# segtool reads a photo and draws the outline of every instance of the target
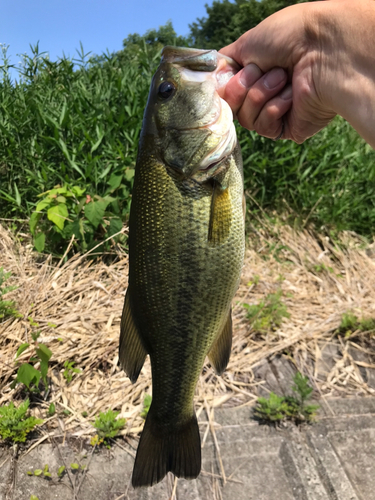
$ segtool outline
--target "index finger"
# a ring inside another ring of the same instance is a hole
[[[230,79],[226,84],[226,85],[218,89],[220,97],[227,101],[233,112],[234,116],[235,116],[245,100],[249,88],[255,84],[263,75],[263,73],[257,65],[253,64],[249,64]]]

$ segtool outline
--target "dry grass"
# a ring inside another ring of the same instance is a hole
[[[375,317],[375,259],[357,235],[346,233],[341,236],[342,248],[333,245],[332,241],[304,230],[296,233],[288,226],[269,227],[263,222],[262,226],[249,230],[249,245],[241,284],[234,301],[234,333],[232,354],[228,369],[223,377],[216,377],[210,367],[204,368],[196,393],[196,406],[200,412],[210,406],[249,404],[257,399],[259,382],[255,380],[254,369],[265,358],[287,352],[299,370],[309,376],[316,390],[323,394],[370,394],[375,392],[362,377],[360,367],[375,364],[373,333],[354,332],[350,338],[337,340],[335,334],[344,312],[353,311],[359,316]],[[39,324],[41,339],[52,351],[50,375],[52,382],[48,399],[36,408],[45,418],[48,406],[53,400],[58,413],[50,423],[77,435],[92,433],[93,429],[89,423],[96,414],[109,408],[118,409],[128,422],[125,433],[138,433],[144,424],[140,414],[145,393],[151,393],[150,364],[146,362],[137,383],[133,385],[117,365],[120,317],[127,283],[128,261],[126,253],[119,253],[117,261],[109,265],[102,262],[93,263],[85,257],[76,256],[62,265],[53,264],[50,258],[41,262],[28,246],[19,244],[9,232],[0,226],[0,265],[12,273],[11,283],[20,286],[12,295],[24,317],[5,321],[0,324],[0,404],[20,397],[21,387],[11,390],[9,386],[16,373],[14,358],[18,346],[30,339],[30,317]],[[262,333],[252,330],[241,303],[254,304],[281,287],[290,316],[277,330]],[[341,342],[341,354],[326,373],[321,367],[321,352],[327,344]],[[63,362],[72,359],[81,370],[68,385],[63,375]],[[356,361],[350,353],[353,346],[366,355],[370,362]],[[59,412],[66,409],[72,413],[63,419]],[[25,362],[29,356],[25,353],[19,358]],[[84,410],[89,414],[86,419],[81,414]]]

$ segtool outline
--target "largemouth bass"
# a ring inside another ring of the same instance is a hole
[[[143,121],[136,166],[129,226],[129,282],[122,315],[119,355],[120,363],[132,382],[136,381],[148,353],[150,357],[152,370],[152,402],[139,443],[132,478],[133,487],[150,486],[160,481],[170,471],[178,477],[196,478],[201,470],[201,450],[199,430],[193,402],[197,381],[207,355],[218,375],[223,372],[229,360],[232,338],[231,301],[237,289],[244,258],[244,229],[242,160],[229,105],[219,97],[218,90],[239,68],[233,61],[213,51],[165,47],[160,65],[153,78]]]

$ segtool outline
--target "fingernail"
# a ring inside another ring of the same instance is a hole
[[[290,84],[286,86],[281,93],[280,96],[283,100],[288,100],[292,98],[292,85]]]
[[[267,89],[271,90],[277,86],[285,79],[286,75],[285,71],[281,68],[274,68],[268,73],[266,75],[264,79],[264,85]]]
[[[239,79],[240,83],[245,87],[248,88],[252,86],[262,75],[263,74],[259,67],[255,64],[251,63],[243,68],[240,74]]]

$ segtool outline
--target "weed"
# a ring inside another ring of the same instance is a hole
[[[375,331],[375,319],[371,318],[363,318],[359,319],[351,310],[347,312],[343,313],[340,325],[336,333],[340,334],[344,334],[345,338],[349,338],[354,332],[358,330],[361,332],[369,332],[371,333]]]
[[[75,362],[67,360],[67,361],[64,362],[64,366],[65,370],[64,369],[63,375],[66,380],[68,384],[72,381],[73,375],[76,374],[80,373],[82,370],[74,367]]]
[[[101,444],[103,441],[108,447],[108,440],[117,436],[118,432],[125,426],[126,420],[127,419],[121,418],[117,420],[116,419],[120,412],[114,412],[110,409],[106,412],[101,412],[99,416],[95,420],[92,424],[97,431],[97,435],[91,440],[91,445]]]
[[[107,207],[113,203],[117,203],[116,199],[108,195],[103,198],[97,195],[85,194],[85,190],[78,186],[58,185],[52,189],[40,195],[45,197],[36,205],[35,211],[31,215],[29,224],[31,232],[34,238],[34,246],[40,252],[45,251],[46,241],[49,249],[63,248],[66,240],[74,236],[77,248],[82,248],[85,252],[98,244],[98,234],[103,241],[121,231],[122,227],[122,219]],[[115,241],[124,241],[124,235],[117,235]],[[108,248],[109,242],[103,247]]]
[[[292,386],[292,390],[296,393],[296,396],[291,396],[281,397],[271,392],[269,398],[258,398],[257,402],[257,406],[254,411],[254,415],[261,420],[273,422],[280,422],[287,419],[293,420],[297,423],[306,422],[311,423],[315,418],[319,405],[305,404],[311,396],[313,389],[308,384],[308,378],[302,376],[298,371],[293,379],[295,385]]]
[[[243,304],[247,311],[247,318],[251,321],[253,329],[262,333],[264,333],[272,329],[275,329],[281,326],[282,320],[284,318],[289,318],[290,316],[285,305],[281,299],[283,293],[280,288],[276,293],[269,294],[258,304],[253,305]]]
[[[54,473],[49,471],[49,466],[50,465],[46,464],[43,469],[35,469],[34,471],[28,470],[27,473],[30,476],[42,477],[50,479],[52,478]],[[58,479],[61,480],[65,472],[66,468],[65,466],[61,466],[57,469],[56,474]],[[81,466],[75,463],[71,463],[71,469],[76,471],[80,469],[84,470],[86,466]]]
[[[14,443],[25,442],[28,433],[34,430],[35,426],[43,423],[43,420],[31,416],[27,417],[27,414],[29,406],[29,400],[27,399],[18,407],[15,407],[13,402],[11,402],[7,405],[0,407],[0,437],[4,440],[8,440]]]
[[[258,285],[258,284],[260,280],[260,276],[258,275],[254,275],[251,281],[249,281],[247,285],[249,286],[249,287],[254,285],[254,286]]]
[[[21,364],[18,369],[16,378],[12,383],[10,387],[13,388],[19,383],[23,383],[29,392],[39,392],[39,385],[41,378],[43,382],[46,390],[48,387],[48,379],[47,377],[49,361],[52,355],[52,351],[44,344],[37,341],[41,332],[38,330],[31,332],[33,352],[30,353],[29,362]],[[30,343],[27,342],[20,345],[16,354],[16,363],[18,357],[30,347]],[[34,327],[39,325],[30,318],[29,319],[30,325]],[[39,368],[35,367],[39,364]]]
[[[19,317],[21,316],[15,306],[15,302],[12,300],[4,300],[3,297],[8,293],[18,288],[17,286],[5,286],[4,283],[11,277],[11,272],[6,273],[3,267],[0,267],[0,321],[12,316],[15,317]]]
[[[360,327],[362,331],[371,331],[371,332],[375,330],[375,319],[371,318],[362,318],[360,322]]]
[[[147,416],[152,402],[152,398],[150,395],[146,394],[144,397],[143,404],[143,409],[140,415],[143,419],[146,419]]]
[[[56,409],[55,410],[55,405],[56,404],[52,403],[49,405],[48,412],[48,416],[51,417],[54,415],[55,415]]]
[[[325,271],[331,273],[335,272],[334,271],[332,267],[328,266],[327,266],[323,263],[321,264],[313,265],[313,270],[317,273],[321,273]]]

